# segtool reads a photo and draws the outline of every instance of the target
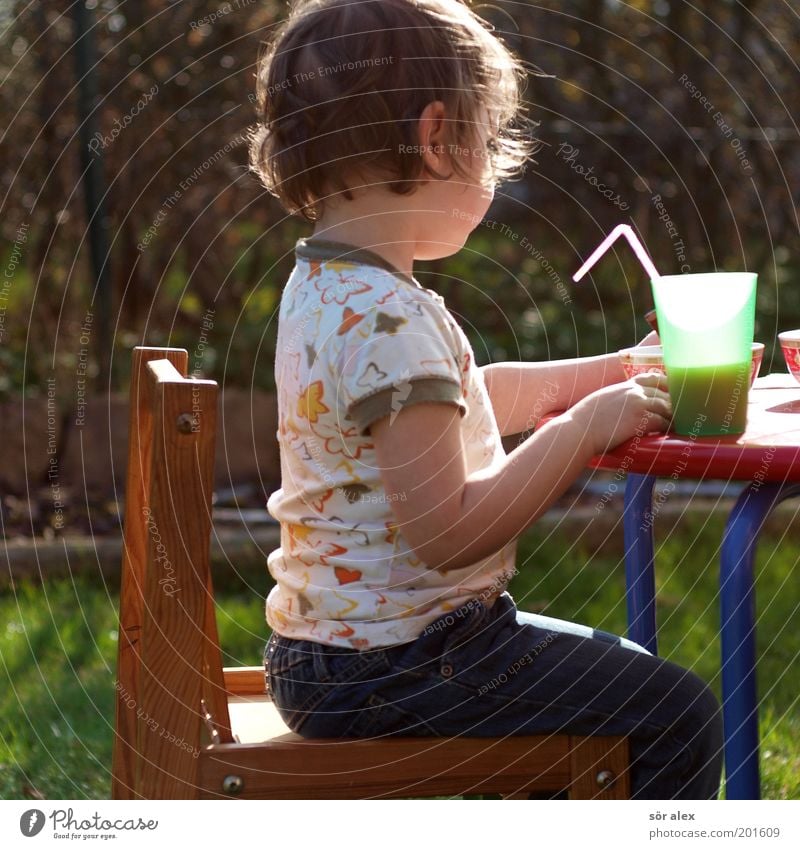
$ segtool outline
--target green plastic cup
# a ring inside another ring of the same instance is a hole
[[[726,273],[719,272],[664,276],[651,280],[673,411],[673,429],[678,434],[692,436],[722,436],[745,431],[754,328],[757,274],[744,272]]]

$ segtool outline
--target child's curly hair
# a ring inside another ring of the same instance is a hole
[[[517,175],[535,147],[531,135],[515,124],[531,125],[522,115],[520,92],[525,73],[522,65],[462,0],[297,0],[271,40],[259,64],[256,89],[259,123],[250,133],[250,166],[270,192],[277,196],[290,214],[299,213],[310,223],[318,219],[325,197],[341,192],[351,200],[349,180],[387,179],[391,190],[404,195],[413,191],[417,180],[425,179],[416,126],[423,109],[433,100],[445,103],[448,152],[477,142],[477,117],[484,108],[496,130],[488,146],[495,183]],[[465,177],[461,156],[449,157],[455,173]]]

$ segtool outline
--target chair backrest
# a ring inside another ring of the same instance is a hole
[[[208,742],[232,742],[218,640],[209,560],[217,404],[217,383],[187,377],[188,353],[181,349],[138,347],[134,348],[130,389],[129,438],[120,611],[115,741],[113,759],[112,798],[137,798],[139,787],[148,786],[151,798],[175,798],[196,796],[199,744],[210,715],[215,718]]]

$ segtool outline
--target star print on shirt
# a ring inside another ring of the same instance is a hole
[[[299,396],[297,406],[297,413],[298,417],[308,419],[309,422],[314,423],[318,421],[320,415],[331,411],[323,402],[324,389],[322,381],[318,380],[310,384]]]
[[[409,322],[404,318],[392,316],[378,311],[375,324],[375,332],[380,333],[385,332],[391,334],[395,334],[398,328]]]

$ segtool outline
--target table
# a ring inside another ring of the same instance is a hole
[[[656,654],[655,587],[652,494],[657,477],[735,480],[750,482],[740,495],[728,519],[722,541],[720,569],[720,618],[724,738],[727,799],[759,799],[758,710],[756,688],[754,561],[758,536],[764,521],[779,502],[800,494],[800,386],[789,374],[776,374],[758,379],[750,393],[746,433],[727,437],[694,437],[669,434],[636,437],[592,461],[592,467],[626,472],[625,502],[623,519],[626,555],[626,585],[629,637]]]

